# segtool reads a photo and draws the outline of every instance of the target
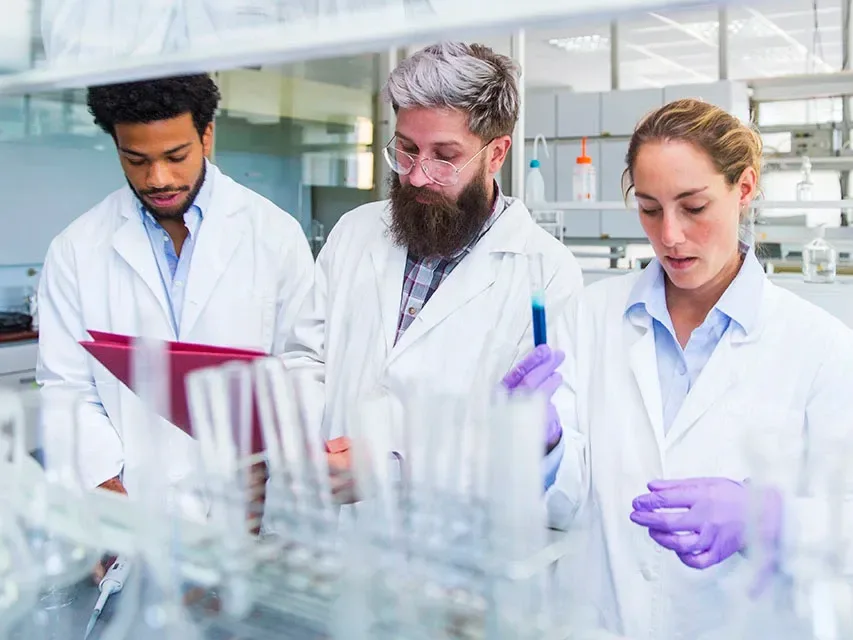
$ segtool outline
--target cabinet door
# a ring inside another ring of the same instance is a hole
[[[21,390],[30,389],[34,387],[36,381],[35,374],[35,369],[32,370],[9,373],[0,375],[0,386],[12,388],[16,390]]]
[[[554,90],[536,91],[538,90],[526,91],[524,110],[524,138],[533,140],[537,134],[541,134],[547,138],[553,138],[556,134],[556,122],[557,98]]]
[[[637,90],[627,90],[613,91],[602,94],[601,111],[601,133],[616,136],[630,136],[633,132],[636,125],[645,115],[663,105],[663,89],[639,89]]]
[[[600,176],[600,201],[623,202],[622,181],[622,175],[627,166],[625,160],[629,144],[628,140],[612,140],[600,142],[601,171]],[[633,207],[625,210],[603,210],[601,217],[601,233],[612,238],[636,238],[645,240],[645,235],[639,221],[637,210]]]
[[[601,132],[601,93],[578,93],[570,91],[562,91],[557,94],[557,136],[565,138],[584,137],[598,137]]]

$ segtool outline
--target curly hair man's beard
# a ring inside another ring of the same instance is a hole
[[[390,229],[393,240],[419,258],[448,257],[455,255],[474,239],[491,214],[492,203],[486,191],[485,166],[482,171],[462,191],[455,201],[436,191],[401,184],[398,174],[391,174],[390,195],[392,217]]]

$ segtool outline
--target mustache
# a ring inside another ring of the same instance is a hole
[[[191,189],[187,186],[181,187],[173,187],[169,186],[171,187],[154,188],[139,192],[144,196],[154,196],[162,194],[171,194],[187,192]]]

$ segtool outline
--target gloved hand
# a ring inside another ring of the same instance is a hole
[[[650,529],[650,536],[661,545],[676,552],[685,565],[698,569],[704,569],[722,562],[735,553],[745,549],[747,522],[752,499],[750,490],[744,483],[722,478],[695,478],[680,480],[654,480],[647,485],[651,492],[634,498],[631,521]],[[782,502],[780,494],[774,490],[764,489],[755,503],[760,507],[758,533],[761,543],[765,549],[772,550],[777,547],[782,521]],[[775,568],[775,559],[772,566],[762,568],[762,574],[768,574]],[[680,512],[657,512],[656,509],[687,509]],[[761,575],[756,583],[763,583],[767,576]]]
[[[539,345],[502,379],[503,385],[509,392],[518,389],[543,392],[547,398],[546,453],[550,452],[559,442],[562,434],[562,430],[558,414],[552,400],[553,395],[562,383],[562,377],[556,370],[565,359],[565,355],[562,351],[556,350],[552,351],[547,345]]]

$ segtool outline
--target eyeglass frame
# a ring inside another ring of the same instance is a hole
[[[394,150],[407,156],[412,160],[412,166],[408,171],[404,172],[397,171],[394,166],[390,157],[390,148],[397,138],[395,134],[383,148],[383,156],[390,169],[399,175],[408,175],[414,168],[416,162],[419,162],[422,172],[434,183],[440,186],[449,187],[458,184],[461,172],[477,158],[495,139],[490,140],[463,165],[459,167],[448,161],[435,158],[426,158],[420,155],[416,155],[395,147]],[[441,182],[433,178],[427,170],[425,162],[436,162],[446,164],[453,168],[453,181],[448,183]]]

